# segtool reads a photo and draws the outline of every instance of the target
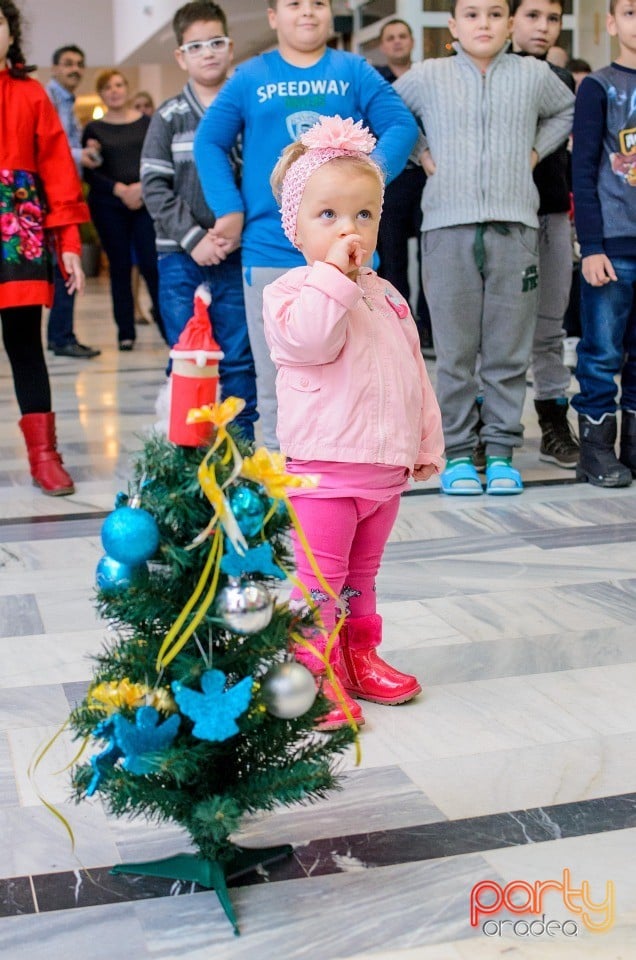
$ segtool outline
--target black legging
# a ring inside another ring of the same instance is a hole
[[[41,317],[42,309],[40,305],[6,308],[1,308],[0,315],[2,326],[2,337],[12,370],[16,397],[22,414],[47,413],[51,411],[51,394],[48,373],[42,345],[41,330]]]

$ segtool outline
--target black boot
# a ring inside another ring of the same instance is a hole
[[[632,480],[631,470],[618,461],[615,454],[615,445],[617,433],[616,415],[607,413],[597,422],[579,413],[580,458],[576,470],[577,479],[589,482],[600,487],[625,487],[630,485]]]
[[[633,477],[636,477],[636,411],[628,410],[622,410],[622,416],[621,429],[620,462],[628,468],[631,472]]]
[[[535,406],[542,435],[539,460],[554,463],[559,466],[568,469],[576,468],[579,456],[579,445],[567,418],[568,404],[566,397],[557,399],[535,400]]]

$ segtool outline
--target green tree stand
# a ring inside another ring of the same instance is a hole
[[[293,853],[293,847],[288,844],[273,847],[256,849],[234,846],[232,859],[223,862],[208,860],[194,854],[184,853],[157,860],[137,863],[117,864],[110,870],[111,874],[134,874],[160,877],[189,882],[194,882],[208,889],[214,889],[226,915],[232,925],[235,935],[239,935],[240,931],[228,891],[227,880],[251,871],[258,866],[269,864],[289,856]]]

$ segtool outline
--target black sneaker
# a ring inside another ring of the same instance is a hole
[[[53,352],[55,356],[59,356],[80,359],[88,359],[101,355],[101,350],[86,346],[76,342],[58,346],[53,346]]]
[[[579,444],[573,432],[567,417],[568,405],[567,400],[563,399],[535,400],[535,407],[537,411],[541,433],[540,460],[553,463],[565,469],[574,469],[577,465],[579,458]]]

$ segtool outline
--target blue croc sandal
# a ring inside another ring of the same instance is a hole
[[[510,460],[502,459],[488,458],[486,469],[486,492],[491,495],[513,495],[520,494],[523,490],[523,484],[521,474],[512,465]]]
[[[449,460],[446,468],[440,476],[440,486],[441,492],[448,495],[465,496],[481,495],[483,491],[481,480],[470,458],[459,458]]]

